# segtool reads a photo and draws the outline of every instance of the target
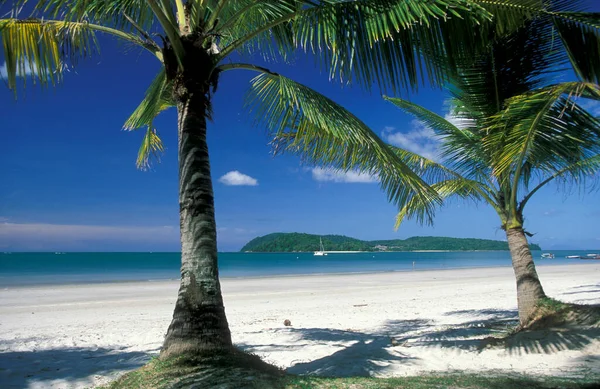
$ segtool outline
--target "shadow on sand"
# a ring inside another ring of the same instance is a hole
[[[295,336],[298,341],[286,346],[273,344],[255,345],[238,345],[247,351],[265,353],[284,350],[292,352],[307,347],[318,348],[324,346],[334,346],[339,349],[334,353],[312,361],[299,361],[286,370],[291,374],[314,374],[324,376],[370,376],[384,373],[390,364],[409,364],[418,363],[418,358],[412,355],[410,347],[452,348],[477,353],[489,347],[505,348],[509,355],[519,355],[531,353],[552,353],[564,350],[581,350],[595,339],[600,339],[600,328],[565,328],[558,330],[528,331],[506,337],[518,325],[518,315],[516,310],[485,310],[474,310],[453,311],[446,314],[455,323],[463,316],[469,320],[456,324],[443,324],[424,319],[412,320],[391,320],[386,322],[374,332],[320,328],[293,328],[277,330],[287,332]],[[582,365],[590,365],[600,357],[593,355],[581,360]]]
[[[84,386],[94,387],[94,375],[111,376],[124,370],[137,368],[148,362],[153,355],[145,352],[129,352],[120,350],[80,348],[62,348],[34,351],[22,351],[0,352],[0,380],[2,389],[13,388],[26,388],[36,384],[51,387],[51,381],[60,382],[66,387],[71,387],[76,381],[80,381]]]
[[[346,346],[339,344],[340,350],[328,356],[308,362],[301,362],[287,369],[288,373],[299,374],[316,374],[324,376],[370,376],[376,373],[385,371],[390,364],[400,363],[409,364],[413,363],[416,359],[399,349],[391,347],[392,338],[386,330],[379,331],[374,333],[367,333],[349,330],[331,330],[316,328],[305,328],[292,330],[300,339],[311,341],[311,345],[327,343],[328,344],[346,342]],[[427,320],[410,320],[394,323],[387,323],[399,332],[412,332],[428,326]]]

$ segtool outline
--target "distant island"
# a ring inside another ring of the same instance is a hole
[[[435,237],[413,237],[402,240],[387,240],[365,241],[341,235],[317,235],[302,233],[274,233],[253,239],[242,248],[240,252],[311,252],[319,250],[319,239],[322,239],[325,251],[479,251],[508,250],[507,242],[494,240],[465,238]],[[530,244],[531,250],[541,250],[538,244]]]

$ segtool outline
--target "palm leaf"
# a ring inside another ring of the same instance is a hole
[[[405,0],[357,0],[340,2],[323,2],[320,6],[310,7],[302,11],[294,21],[297,45],[314,54],[319,65],[328,71],[330,78],[348,82],[355,82],[367,88],[375,84],[383,90],[398,91],[416,87],[419,83],[419,77],[426,76],[432,85],[442,85],[445,81],[448,60],[452,59],[450,46],[457,45],[462,48],[476,42],[474,27],[489,20],[492,16],[482,8],[470,1],[454,0],[435,0],[424,2]]]
[[[164,31],[168,38],[169,45],[172,50],[179,67],[179,68],[183,69],[183,59],[185,55],[185,51],[181,39],[180,34],[173,10],[169,5],[168,1],[159,0],[160,2],[156,0],[146,0]]]
[[[286,0],[274,2],[259,2],[248,0],[241,0],[233,3],[224,8],[221,13],[224,19],[223,25],[217,25],[217,30],[221,37],[219,44],[220,48],[226,53],[234,48],[242,55],[259,55],[268,61],[286,60],[294,51],[294,37],[290,19],[297,13],[302,3],[297,0]]]
[[[137,166],[142,169],[148,168],[153,158],[158,160],[163,149],[162,143],[153,125],[153,122],[157,115],[164,110],[175,105],[175,103],[172,99],[172,83],[166,80],[165,68],[162,68],[149,87],[143,100],[132,114],[127,120],[124,125],[124,130],[133,130],[144,127],[147,128],[143,141],[138,153]]]
[[[433,130],[442,141],[443,160],[454,170],[472,178],[481,179],[489,176],[489,171],[486,158],[481,143],[481,137],[478,132],[467,126],[460,128],[435,113],[428,110],[423,107],[400,98],[393,98],[383,97],[407,113],[415,117],[420,123]],[[473,120],[461,120],[466,125],[473,125]]]
[[[83,22],[77,22],[35,19],[0,19],[0,34],[2,38],[4,54],[7,65],[8,87],[14,90],[17,76],[22,77],[24,82],[28,73],[43,86],[61,81],[63,72],[67,68],[74,65],[78,59],[91,56],[97,49],[96,32],[106,33],[125,41],[132,43],[148,50],[160,59],[163,57],[157,47],[145,41],[136,35],[99,25]]]
[[[150,168],[151,160],[154,159],[160,162],[160,155],[164,152],[164,148],[162,142],[155,129],[148,127],[144,136],[142,143],[138,152],[136,163],[137,167],[144,170]]]
[[[574,12],[582,7],[583,2],[576,0],[553,0],[549,1],[535,0],[473,0],[494,15],[495,29],[500,36],[510,33],[519,28],[527,21],[534,19],[554,28],[543,31],[548,36],[552,36],[558,32],[556,45],[560,41],[566,50],[572,65],[580,79],[586,81],[600,83],[600,13],[594,13]]]
[[[389,145],[388,146],[410,169],[428,184],[430,185],[440,181],[452,179],[460,177],[459,173],[439,163],[407,150]]]
[[[437,135],[441,137],[454,136],[458,137],[468,144],[471,144],[478,141],[477,136],[471,132],[458,127],[444,118],[435,113],[407,100],[399,98],[393,98],[384,96],[384,99],[390,102],[407,113],[413,116],[423,124],[435,131]]]
[[[519,203],[519,212],[523,212],[524,207],[535,193],[540,189],[549,183],[556,180],[563,180],[564,185],[572,181],[582,185],[586,182],[584,181],[591,179],[597,182],[599,178],[596,172],[600,171],[600,153],[578,161],[559,170],[553,174],[544,178],[530,191],[527,194]]]
[[[279,75],[263,73],[252,80],[246,106],[253,112],[256,124],[264,127],[274,140],[273,145],[275,153],[288,152],[300,155],[305,163],[329,167],[345,171],[354,169],[367,174],[378,174],[381,185],[394,203],[400,203],[413,196],[425,197],[432,204],[437,203],[436,194],[393,152],[363,123],[353,115],[329,99],[307,87]]]
[[[70,21],[85,21],[112,26],[116,29],[127,31],[132,31],[136,29],[129,21],[134,20],[139,27],[146,31],[152,31],[156,21],[155,15],[146,0],[38,0],[35,7],[34,16],[36,13],[54,18],[58,18]],[[28,0],[20,0],[24,3],[28,3]]]
[[[570,18],[562,18],[554,17],[553,20],[560,37],[563,42],[577,76],[584,81],[600,84],[600,66],[599,62],[600,54],[600,13],[572,13]]]
[[[79,58],[89,56],[96,50],[96,40],[94,31],[85,24],[56,21],[0,19],[0,34],[3,44],[4,56],[6,61],[8,86],[16,91],[16,76],[22,77],[24,81],[29,72],[34,80],[40,81],[41,85],[54,84],[62,79],[63,70]]]
[[[494,207],[501,214],[499,207],[494,200],[493,190],[480,182],[457,176],[457,177],[437,182],[431,185],[431,186],[445,203],[453,197],[459,198],[463,200],[469,199],[476,202],[484,200]],[[434,210],[441,205],[432,203],[421,197],[415,196],[400,204],[399,205],[400,210],[396,217],[396,221],[395,228],[398,228],[405,219],[413,219],[422,224],[433,225]]]
[[[499,172],[515,169],[517,175],[526,161],[540,169],[555,170],[554,166],[563,166],[580,157],[579,149],[584,150],[588,147],[595,147],[595,140],[599,133],[599,121],[580,107],[573,99],[581,96],[600,100],[600,88],[595,84],[572,82],[549,86],[509,99],[505,109],[490,118],[491,125],[485,130],[490,133],[483,141],[490,150],[495,150],[495,170]],[[498,137],[503,137],[503,147],[498,149]]]
[[[152,127],[152,122],[159,113],[166,109],[175,105],[175,103],[172,99],[172,83],[167,81],[164,67],[162,68],[149,87],[143,100],[124,124],[124,129],[129,130],[134,130],[145,126]]]

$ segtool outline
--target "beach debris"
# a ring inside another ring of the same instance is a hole
[[[390,340],[391,345],[395,347],[398,346],[406,347],[410,347],[408,339],[407,341],[402,342],[399,340],[391,337]]]
[[[368,304],[355,304],[357,305],[353,305],[353,307],[361,307],[368,306]]]
[[[283,323],[285,327],[286,326],[290,326],[292,325],[290,320],[289,319],[285,319]]]

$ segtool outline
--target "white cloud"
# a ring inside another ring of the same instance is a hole
[[[220,182],[226,185],[235,186],[257,186],[258,182],[256,179],[242,173],[236,170],[237,171],[231,171],[227,173],[220,178],[219,177],[219,182]]]
[[[0,78],[6,79],[8,75],[7,67],[7,63],[5,61],[0,67]],[[25,65],[25,76],[29,76],[33,73],[31,68],[27,62]],[[17,76],[19,76],[19,72],[17,70]]]
[[[411,123],[411,130],[407,132],[397,132],[395,127],[385,126],[381,134],[384,140],[393,145],[415,153],[429,159],[436,161],[439,159],[440,149],[439,151],[440,143],[432,129],[422,124],[417,120],[413,120]]]
[[[351,171],[345,172],[332,169],[316,167],[311,170],[313,179],[317,181],[324,182],[329,181],[339,183],[373,183],[378,181],[377,177],[367,174],[356,171]]]

